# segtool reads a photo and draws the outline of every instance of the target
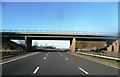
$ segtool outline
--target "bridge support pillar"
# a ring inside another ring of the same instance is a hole
[[[112,51],[113,47],[111,44],[108,48],[108,51]]]
[[[6,38],[2,37],[2,40],[12,41],[8,38]]]
[[[31,51],[32,43],[32,39],[28,38],[30,37],[25,37],[25,51]]]
[[[113,44],[114,50],[115,52],[119,52],[119,40],[115,41]]]
[[[107,51],[113,51],[113,46],[111,41],[107,41]]]
[[[70,41],[70,52],[75,52],[75,50],[76,38],[75,37],[71,40]]]

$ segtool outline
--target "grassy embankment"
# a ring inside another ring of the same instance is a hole
[[[117,66],[119,66],[120,64],[120,60],[116,60],[108,59],[100,57],[93,56],[84,54],[78,53],[76,53],[83,57],[90,58],[88,59],[93,59],[99,61],[111,64]]]
[[[25,53],[24,52],[23,49],[24,51],[23,46],[20,45],[12,41],[4,39],[2,39],[2,47],[1,51],[2,53],[1,57],[3,58],[4,57],[8,57],[15,56],[21,54]]]

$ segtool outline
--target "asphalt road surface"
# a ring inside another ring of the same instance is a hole
[[[42,52],[29,56],[25,57],[14,61],[2,64],[2,74],[5,75],[118,75],[118,69],[108,66],[91,61],[78,57],[68,54],[70,53],[64,52]]]

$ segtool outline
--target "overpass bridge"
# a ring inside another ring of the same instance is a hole
[[[107,34],[97,33],[93,34],[95,33],[89,33],[75,32],[71,31],[73,32],[62,31],[64,32],[60,31],[62,32],[58,31],[59,32],[55,31],[29,31],[31,30],[25,31],[15,31],[9,30],[11,31],[4,31],[4,30],[0,33],[2,33],[2,38],[4,39],[8,39],[21,40],[25,40],[25,47],[26,51],[30,51],[31,50],[32,40],[70,40],[70,51],[73,52],[75,51],[75,42],[78,41],[101,41],[106,42],[108,47],[108,51],[112,51],[112,48],[114,48],[114,51],[119,52],[118,36],[117,34]]]

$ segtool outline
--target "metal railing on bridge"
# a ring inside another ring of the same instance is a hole
[[[96,35],[111,35],[118,36],[118,33],[116,32],[117,33],[113,32],[95,32],[81,31],[72,31],[58,30],[14,30],[2,29],[4,30],[0,30],[0,32],[49,32],[62,33],[66,33],[79,34],[87,34],[85,35],[89,34],[88,35],[92,34],[93,36],[93,34]]]

